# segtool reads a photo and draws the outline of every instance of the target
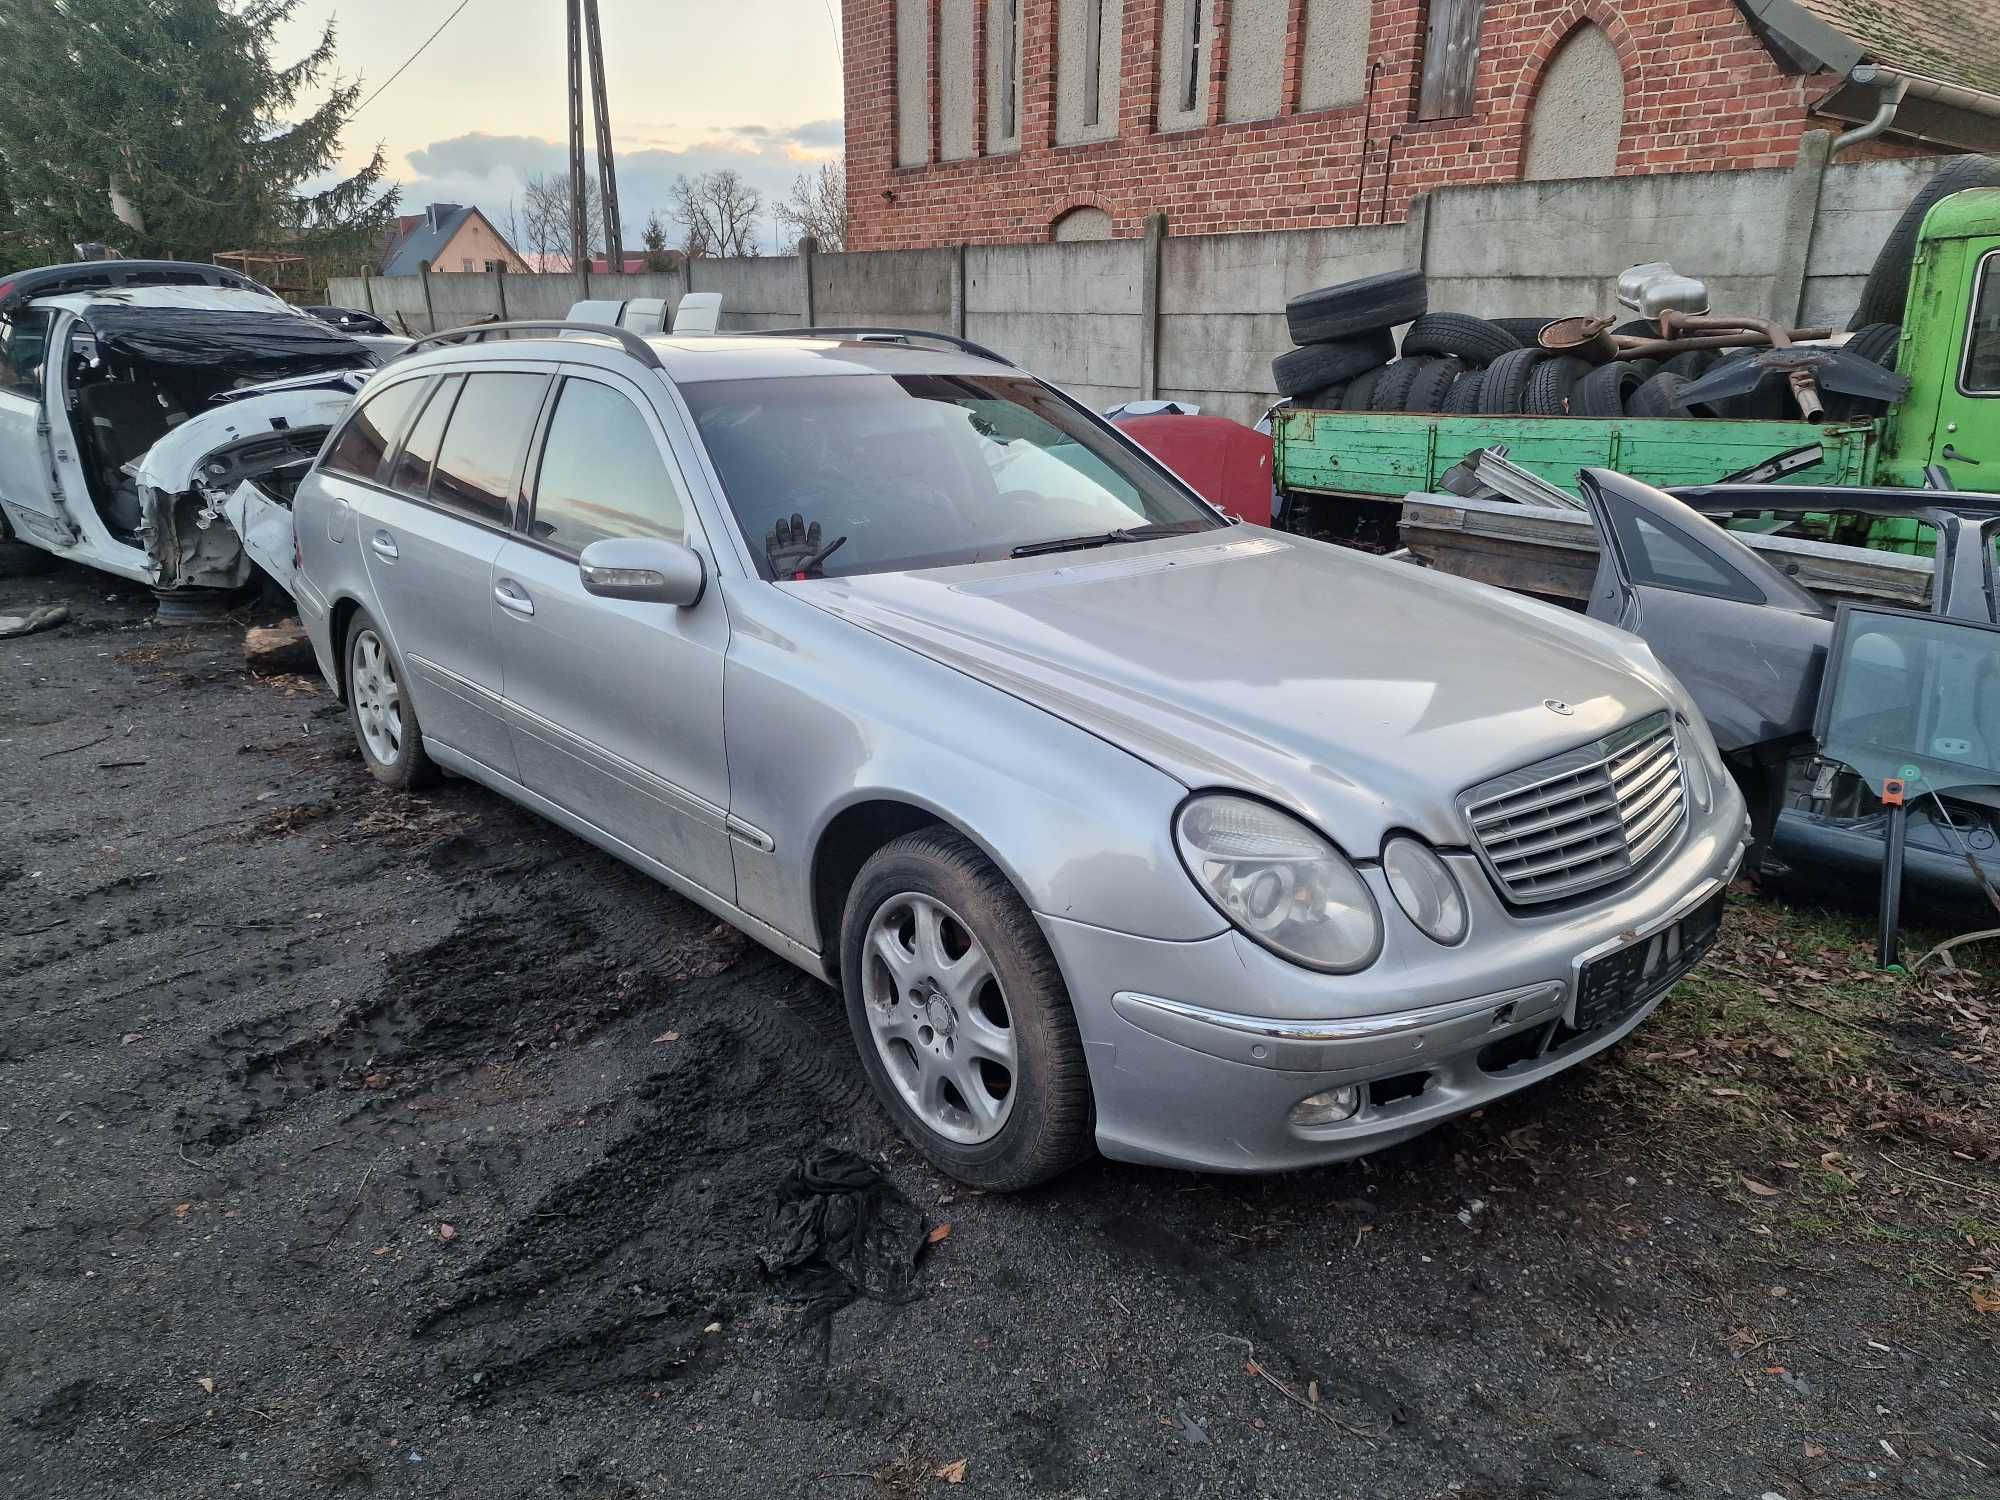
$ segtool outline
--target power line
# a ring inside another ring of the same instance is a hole
[[[354,114],[358,115],[397,79],[407,68],[413,64],[442,32],[469,4],[471,0],[461,0],[459,4],[404,63],[381,85],[356,107]]]

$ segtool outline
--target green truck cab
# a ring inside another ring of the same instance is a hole
[[[1453,416],[1325,411],[1282,406],[1273,413],[1274,473],[1285,530],[1391,546],[1402,496],[1436,489],[1445,472],[1479,448],[1504,443],[1513,462],[1567,488],[1583,466],[1607,466],[1662,488],[1710,484],[1817,444],[1819,459],[1782,475],[1782,481],[1820,486],[1924,486],[1926,467],[1936,465],[1959,490],[2000,490],[2000,189],[1973,189],[1942,198],[1925,217],[1916,248],[1895,368],[1912,380],[1907,396],[1879,417],[1845,422],[1628,417]]]

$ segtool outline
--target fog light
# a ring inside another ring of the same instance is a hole
[[[1292,1124],[1309,1127],[1330,1125],[1349,1119],[1357,1113],[1361,1102],[1361,1092],[1358,1086],[1343,1086],[1308,1096],[1294,1105],[1289,1113]]]

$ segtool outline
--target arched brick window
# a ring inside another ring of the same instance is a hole
[[[1057,217],[1051,225],[1050,238],[1055,241],[1105,240],[1112,237],[1112,219],[1105,209],[1089,205],[1080,205],[1069,209]]]
[[[1586,22],[1572,30],[1552,57],[1542,75],[1526,130],[1521,176],[1526,180],[1611,176],[1616,166],[1625,113],[1625,87],[1622,64],[1612,39],[1601,26]]]

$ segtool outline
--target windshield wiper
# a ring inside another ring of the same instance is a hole
[[[1203,523],[1197,520],[1175,523],[1150,523],[1134,527],[1050,539],[1022,544],[1013,548],[1009,555],[1018,558],[1121,543],[1142,541],[1193,530],[1201,527]]]

